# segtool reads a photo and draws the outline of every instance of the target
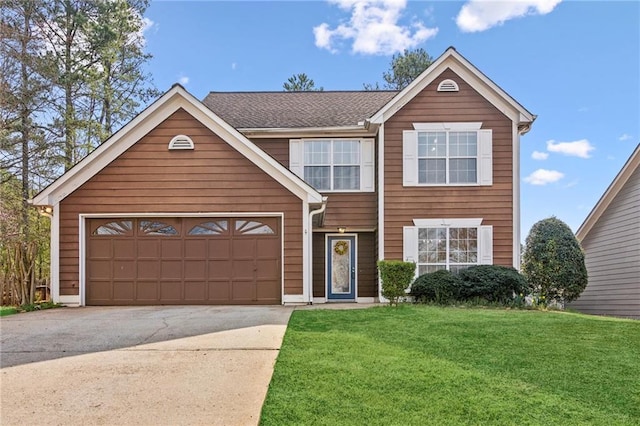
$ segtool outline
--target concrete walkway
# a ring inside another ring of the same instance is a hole
[[[2,317],[0,324],[0,425],[252,425],[257,423],[278,352],[293,308],[277,306],[263,307],[174,307],[104,307],[66,308]]]

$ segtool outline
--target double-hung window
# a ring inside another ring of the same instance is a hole
[[[491,264],[493,260],[492,247],[492,226],[481,225],[482,219],[414,219],[415,226],[404,227],[404,258],[417,264],[417,276],[441,269],[446,269],[455,272],[479,264]]]
[[[435,185],[492,185],[492,131],[487,129],[480,129],[481,123],[415,123],[415,130],[405,131],[403,135],[403,185],[408,186]]]
[[[320,191],[346,192],[351,191],[373,191],[374,168],[373,157],[373,140],[369,139],[304,139],[304,140],[290,140],[290,167],[292,171],[302,178],[310,185]]]

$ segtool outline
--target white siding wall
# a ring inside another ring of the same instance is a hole
[[[581,243],[586,255],[586,264],[589,276],[588,286],[578,300],[568,306],[586,313],[630,317],[640,319],[640,169],[638,167]]]

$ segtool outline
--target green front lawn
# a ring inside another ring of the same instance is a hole
[[[0,306],[0,317],[17,313],[17,308],[10,306]]]
[[[379,425],[538,424],[544,425],[591,424],[640,424],[640,322],[556,312],[448,308],[404,305],[397,309],[382,307],[363,310],[301,310],[293,312],[262,412],[261,425],[311,424],[340,425]]]

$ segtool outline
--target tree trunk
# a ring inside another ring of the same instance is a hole
[[[20,51],[21,61],[20,75],[21,81],[21,97],[23,101],[20,104],[20,122],[21,156],[21,189],[22,197],[21,220],[21,229],[22,241],[26,242],[30,239],[29,218],[29,205],[28,201],[30,197],[29,145],[30,141],[30,111],[26,101],[29,97],[28,90],[28,86],[29,72],[27,67],[28,47],[28,42],[30,38],[31,15],[30,4],[27,2],[24,7],[24,32],[21,38],[20,43],[21,53]]]
[[[65,171],[69,170],[73,165],[75,161],[75,130],[74,123],[75,114],[73,100],[72,86],[73,82],[72,75],[72,49],[74,33],[74,29],[72,11],[72,3],[68,0],[65,3],[66,22],[65,45],[64,72],[63,81],[65,92],[64,129],[65,134],[64,161]]]

